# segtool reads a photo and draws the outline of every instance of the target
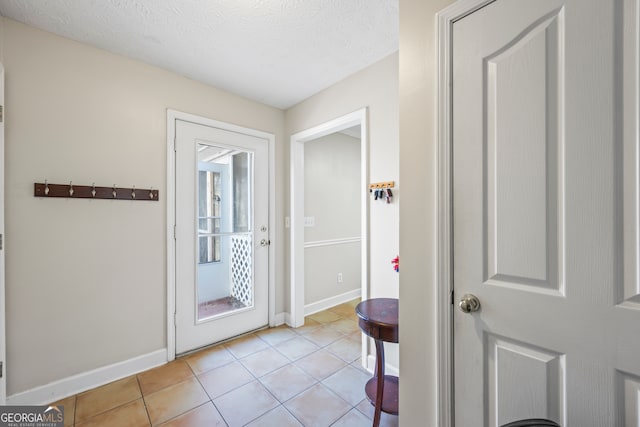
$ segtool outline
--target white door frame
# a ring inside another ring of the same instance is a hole
[[[293,327],[298,327],[304,325],[304,183],[305,164],[304,159],[304,143],[357,125],[361,126],[360,144],[361,170],[360,186],[361,193],[361,294],[364,299],[368,294],[368,191],[367,186],[368,176],[367,107],[306,130],[297,133],[291,136],[290,155],[290,212],[291,224],[290,243],[291,247],[290,256],[290,312],[288,324]]]
[[[5,306],[5,249],[4,251],[5,221],[4,208],[5,188],[4,169],[5,151],[4,120],[5,112],[4,104],[5,71],[3,66],[0,62],[0,106],[2,109],[0,119],[0,237],[0,312],[0,363],[2,363],[0,370],[0,405],[4,405],[6,401],[6,380],[7,374],[6,351],[6,329]]]
[[[269,181],[269,238],[271,242],[269,248],[268,307],[269,326],[275,326],[275,257],[277,245],[276,235],[275,204],[272,200],[275,194],[275,136],[272,134],[175,110],[167,109],[167,188],[166,193],[167,205],[167,227],[166,231],[167,247],[167,361],[175,360],[176,350],[176,336],[175,324],[176,302],[176,279],[175,274],[176,252],[175,229],[176,220],[175,207],[176,186],[175,155],[175,120],[178,119],[198,124],[266,139],[268,143]]]
[[[437,168],[436,174],[437,186],[436,217],[437,221],[436,274],[436,326],[437,348],[437,425],[444,427],[453,426],[453,412],[454,408],[453,389],[453,310],[456,304],[452,300],[453,294],[452,271],[452,235],[453,231],[452,216],[452,159],[451,155],[452,145],[451,137],[452,115],[452,31],[454,22],[491,3],[496,0],[459,0],[437,14],[436,40],[437,46],[437,104],[436,108]]]

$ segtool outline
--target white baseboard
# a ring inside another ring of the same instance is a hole
[[[287,312],[284,313],[284,323],[290,327],[294,328],[293,324],[291,314]]]
[[[6,405],[45,405],[75,394],[112,382],[117,380],[167,363],[167,349],[162,349],[110,365],[62,379],[54,382],[6,397]]]
[[[307,316],[327,309],[335,306],[355,299],[360,297],[362,292],[361,287],[348,292],[313,303],[304,306],[304,310],[305,316]]]
[[[398,368],[387,363],[386,365],[385,363],[385,375],[388,375],[399,376],[399,370]],[[372,373],[372,375],[375,370],[375,365],[376,361],[375,359],[375,355],[368,355],[367,360],[367,365],[366,369]]]
[[[287,321],[288,313],[286,313],[282,312],[282,313],[275,314],[274,319],[274,326],[276,326],[276,327],[281,325],[287,323]]]

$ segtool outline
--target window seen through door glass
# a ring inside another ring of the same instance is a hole
[[[220,219],[221,211],[220,207],[221,197],[221,178],[219,172],[207,171],[199,171],[198,219],[199,223],[199,264],[216,262],[220,262],[220,236],[216,235],[220,232]]]

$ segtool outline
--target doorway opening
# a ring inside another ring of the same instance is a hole
[[[334,239],[330,244],[350,244],[357,240],[360,244],[358,254],[360,260],[359,283],[359,297],[364,298],[368,295],[368,225],[367,182],[368,176],[367,133],[367,108],[359,110],[320,125],[292,135],[290,160],[291,164],[291,186],[290,190],[291,202],[291,262],[290,311],[289,326],[298,327],[304,324],[305,310],[305,247],[314,247],[313,242],[305,242],[305,224],[307,228],[315,226],[315,219],[312,215],[305,217],[305,168],[305,145],[310,142],[329,135],[344,132],[349,129],[356,129],[358,133],[359,145],[360,170],[358,181],[359,192],[355,199],[359,201],[359,235],[340,239]],[[326,188],[327,192],[339,192],[341,188]],[[339,274],[332,281],[340,282],[344,277]],[[327,242],[314,242],[319,246],[325,245]],[[332,206],[333,209],[340,210],[342,206]],[[335,301],[339,303],[344,301]]]

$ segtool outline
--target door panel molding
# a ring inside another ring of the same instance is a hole
[[[622,31],[621,35],[623,48],[621,70],[622,76],[621,81],[622,87],[618,89],[622,96],[623,113],[622,149],[617,158],[622,157],[623,183],[622,207],[623,213],[623,248],[624,258],[623,277],[623,289],[619,290],[618,301],[626,305],[640,306],[640,148],[640,0],[625,0],[622,12],[623,25],[618,25],[618,31]]]
[[[564,38],[564,9],[560,8],[544,17],[484,60],[484,102],[486,106],[484,147],[485,167],[489,176],[485,183],[485,246],[487,254],[485,280],[509,286],[513,283],[529,291],[564,295],[564,166],[563,162],[564,136],[562,129],[564,110],[564,50],[561,45]],[[532,184],[526,191],[514,184],[519,175],[526,175]],[[532,65],[528,69],[518,65],[524,61]],[[529,100],[524,109],[521,99]],[[525,249],[528,256],[521,256]]]
[[[618,405],[617,409],[618,418],[615,425],[624,426],[633,426],[637,424],[640,419],[640,378],[622,371],[616,371],[616,387],[618,395],[617,401]]]
[[[539,418],[541,414],[553,419],[563,419],[566,412],[565,379],[565,355],[492,334],[486,334],[484,348],[488,362],[487,388],[486,392],[485,411],[488,415],[488,425],[502,425],[515,420],[525,418]],[[526,388],[527,404],[523,405],[511,391],[515,388]],[[523,413],[518,410],[524,405],[530,413]]]
[[[167,206],[167,226],[166,230],[167,246],[167,361],[175,360],[176,352],[176,331],[175,327],[176,297],[175,293],[176,289],[176,242],[175,238],[176,210],[176,149],[175,144],[176,120],[184,121],[256,137],[267,140],[268,145],[269,193],[271,199],[275,193],[275,135],[268,133],[175,110],[167,109]],[[276,322],[275,307],[275,256],[277,248],[275,212],[275,203],[269,199],[268,216],[270,246],[268,246],[268,270],[268,311],[269,325],[274,327]]]

